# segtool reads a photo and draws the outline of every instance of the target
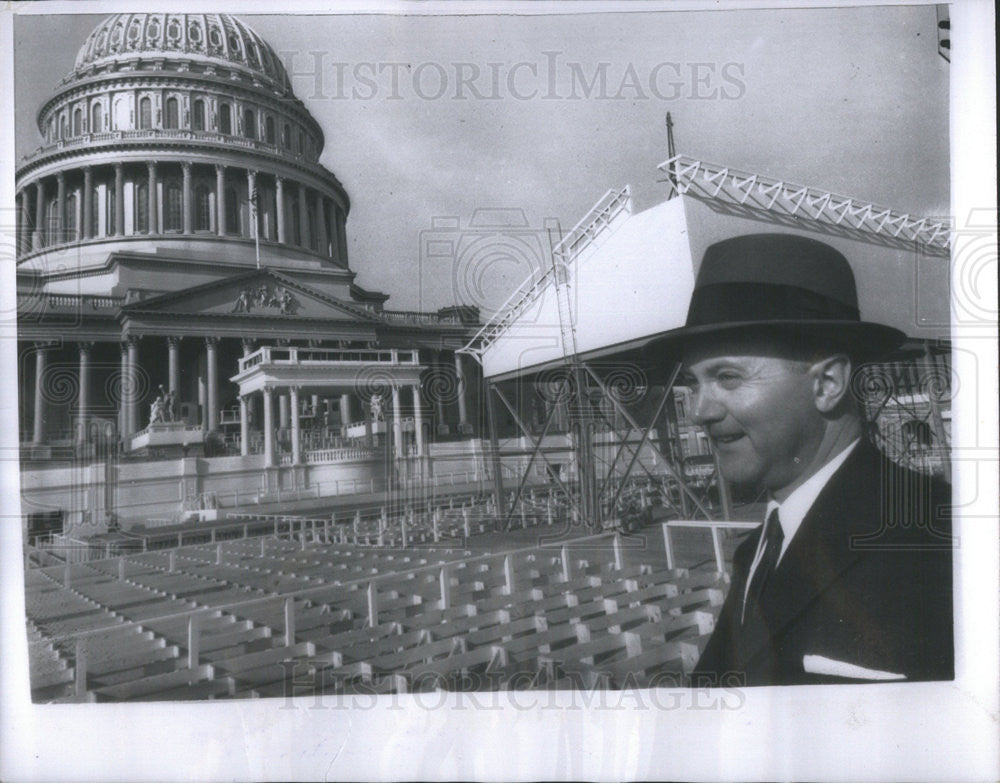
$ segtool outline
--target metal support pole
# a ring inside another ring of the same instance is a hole
[[[193,670],[197,668],[199,664],[200,648],[200,618],[198,614],[193,614],[189,617],[188,628],[188,668]]]
[[[490,431],[490,453],[493,473],[494,493],[494,499],[497,517],[502,519],[506,517],[504,505],[504,495],[498,439],[497,421],[494,400],[495,384],[487,380],[484,384],[488,422]]]
[[[295,611],[294,598],[288,596],[284,602],[285,641],[285,647],[293,647],[295,643]]]

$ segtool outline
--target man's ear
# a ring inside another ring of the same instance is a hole
[[[850,392],[850,382],[852,370],[852,362],[846,354],[835,354],[814,363],[810,369],[814,382],[814,401],[818,411],[825,414],[833,412],[841,403]]]

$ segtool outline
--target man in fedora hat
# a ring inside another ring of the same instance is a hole
[[[946,483],[902,468],[882,456],[864,437],[861,413],[851,392],[852,373],[859,363],[881,358],[902,344],[905,335],[890,327],[861,320],[853,272],[841,253],[820,241],[788,234],[756,234],[727,239],[708,248],[698,273],[685,326],[667,333],[649,347],[653,359],[681,361],[693,395],[691,415],[712,440],[725,479],[767,490],[765,523],[738,546],[734,556],[731,586],[714,630],[692,674],[692,685],[759,685],[953,679],[950,489]]]

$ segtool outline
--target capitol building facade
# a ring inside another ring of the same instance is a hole
[[[391,486],[397,480],[429,479],[433,453],[474,454],[479,449],[478,366],[457,351],[476,333],[479,317],[473,308],[455,306],[431,313],[386,310],[387,295],[356,285],[347,254],[348,194],[336,176],[319,162],[325,133],[293,91],[287,73],[271,47],[243,22],[225,14],[123,13],[104,19],[83,43],[72,70],[37,112],[42,143],[17,169],[19,366],[22,491],[28,526],[83,537],[119,526],[172,522],[224,508]],[[477,470],[475,457],[461,467]]]

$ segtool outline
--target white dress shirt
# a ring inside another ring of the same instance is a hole
[[[767,520],[773,510],[777,509],[783,536],[782,545],[775,568],[779,565],[784,554],[804,519],[820,493],[837,470],[841,466],[860,441],[859,437],[846,447],[797,488],[781,504],[770,498],[763,518]],[[753,575],[763,555],[764,536],[762,534],[748,574],[744,592],[744,606]]]

